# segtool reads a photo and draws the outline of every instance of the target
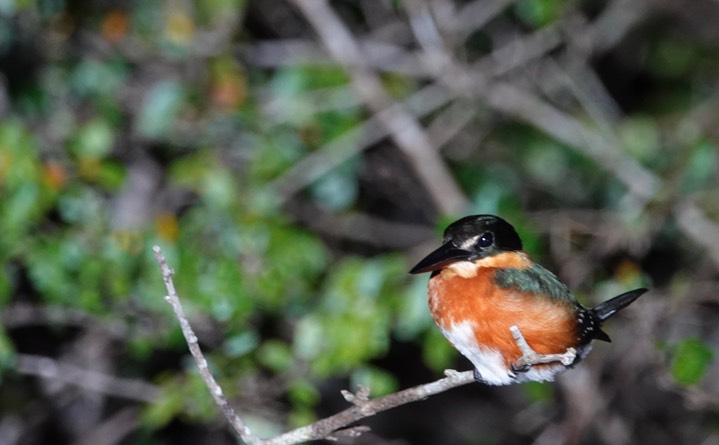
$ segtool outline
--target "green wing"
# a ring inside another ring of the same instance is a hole
[[[574,302],[576,301],[566,286],[551,272],[539,265],[535,264],[528,269],[498,269],[495,271],[494,278],[497,285],[506,289],[515,289],[520,292],[535,293],[541,293],[551,298],[566,301]]]

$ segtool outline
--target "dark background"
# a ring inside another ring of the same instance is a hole
[[[714,360],[718,336],[719,197],[717,135],[719,116],[719,3],[707,0],[519,1],[388,0],[326,1],[183,0],[154,2],[0,1],[0,445],[237,443],[198,376],[169,306],[150,247],[159,243],[176,273],[175,282],[213,370],[231,401],[257,434],[265,438],[346,408],[339,391],[363,382],[376,396],[437,379],[445,368],[470,369],[431,323],[426,306],[426,276],[410,277],[406,271],[437,244],[445,224],[468,213],[497,213],[515,224],[532,256],[559,275],[588,306],[635,287],[650,286],[650,292],[605,326],[614,342],[597,344],[588,360],[553,383],[494,388],[473,384],[366,419],[373,430],[354,442],[372,444],[713,444],[718,440],[719,370]]]

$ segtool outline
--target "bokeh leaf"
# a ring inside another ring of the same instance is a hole
[[[687,386],[698,384],[704,377],[710,364],[714,361],[715,354],[711,347],[701,340],[697,338],[688,338],[677,345],[674,350],[671,365],[671,371],[674,378],[679,384]]]

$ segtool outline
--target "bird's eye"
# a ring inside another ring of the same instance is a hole
[[[484,248],[488,247],[492,245],[494,241],[494,237],[492,233],[491,232],[487,232],[483,234],[482,234],[478,240],[477,239],[477,244],[479,248]]]

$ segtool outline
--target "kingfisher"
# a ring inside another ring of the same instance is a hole
[[[472,215],[457,220],[446,228],[441,246],[430,253],[410,270],[411,274],[431,272],[428,288],[428,303],[432,317],[450,343],[473,364],[475,381],[495,386],[532,381],[553,381],[556,375],[574,366],[587,356],[594,340],[610,341],[609,337],[601,328],[602,323],[630,304],[648,290],[643,288],[629,291],[591,308],[581,305],[566,286],[554,274],[532,260],[523,249],[522,242],[514,227],[502,218],[492,215]]]

